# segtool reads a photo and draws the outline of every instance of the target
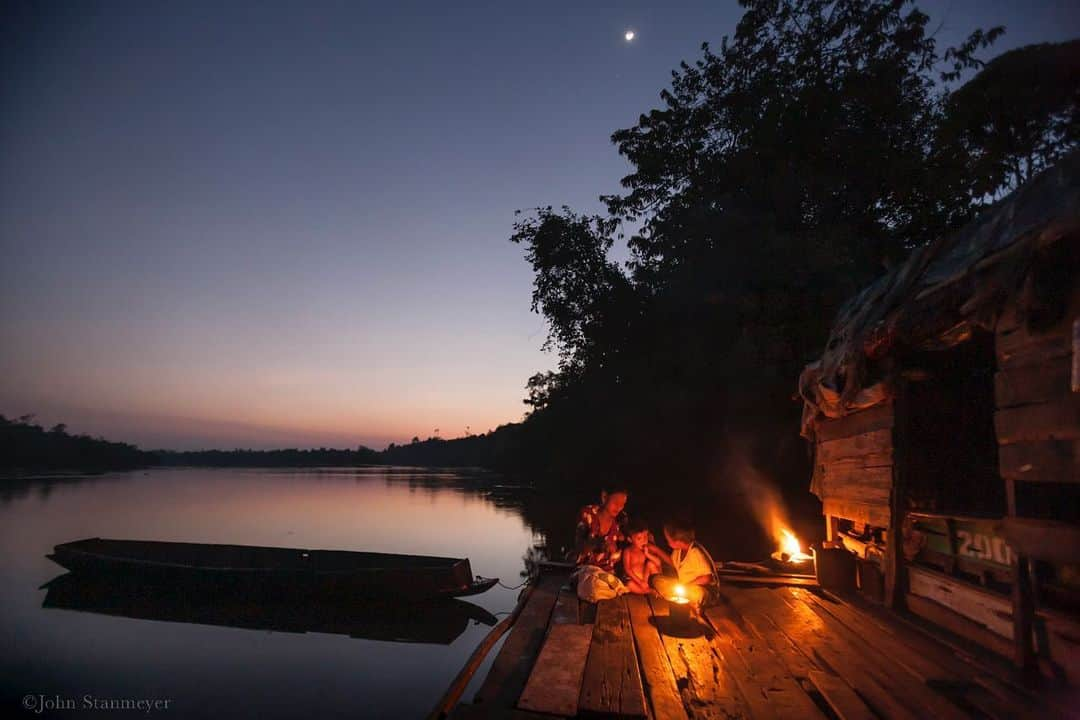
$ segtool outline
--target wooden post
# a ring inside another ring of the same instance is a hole
[[[1033,616],[1034,612],[1029,569],[1030,562],[1027,556],[1017,553],[1013,570],[1012,604],[1013,626],[1013,653],[1015,666],[1026,674],[1036,671],[1035,655],[1033,644]],[[1009,517],[1016,517],[1016,489],[1014,480],[1006,479],[1007,513]]]
[[[905,605],[905,575],[903,547],[903,528],[907,499],[906,488],[909,469],[908,455],[909,451],[909,430],[911,422],[909,391],[908,383],[902,379],[897,379],[894,403],[892,486],[890,493],[890,524],[887,531],[884,564],[884,604],[893,609],[902,609]]]
[[[957,546],[956,523],[955,519],[950,517],[946,521],[950,551],[949,557],[945,564],[945,568],[946,574],[954,575],[956,567],[956,559],[959,555],[959,551]]]

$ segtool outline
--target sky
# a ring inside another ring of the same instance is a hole
[[[629,169],[608,138],[654,106],[680,60],[698,58],[700,43],[732,34],[741,12],[736,2],[201,2],[5,2],[0,38],[0,415],[35,414],[38,422],[155,448],[381,447],[417,436],[454,437],[522,419],[525,380],[556,363],[541,347],[547,328],[530,309],[532,274],[520,248],[508,242],[516,209],[567,204],[581,211],[600,211],[599,195],[614,193]],[[947,0],[921,3],[946,46],[977,26],[1007,26],[995,50],[1080,36],[1080,13],[1064,0],[1019,2]]]

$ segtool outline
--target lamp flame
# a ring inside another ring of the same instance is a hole
[[[681,584],[677,584],[672,588],[673,595],[668,598],[669,602],[680,606],[689,604],[689,599],[686,593],[686,588]]]

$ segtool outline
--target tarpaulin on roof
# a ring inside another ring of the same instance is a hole
[[[966,339],[972,327],[992,328],[1004,300],[1017,293],[1036,251],[1064,237],[1076,237],[1080,227],[1080,151],[1070,155],[954,233],[941,237],[913,251],[907,260],[848,300],[837,314],[823,356],[802,370],[798,387],[804,402],[802,435],[812,437],[814,423],[819,417],[838,418],[874,405],[892,397],[887,379],[870,382],[867,376],[867,360],[886,358],[899,347],[930,349],[948,347]]]

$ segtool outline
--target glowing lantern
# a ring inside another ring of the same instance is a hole
[[[670,604],[670,617],[673,622],[680,626],[685,625],[690,620],[690,601],[687,595],[686,588],[681,584],[676,584],[672,591],[672,595],[667,598]]]

